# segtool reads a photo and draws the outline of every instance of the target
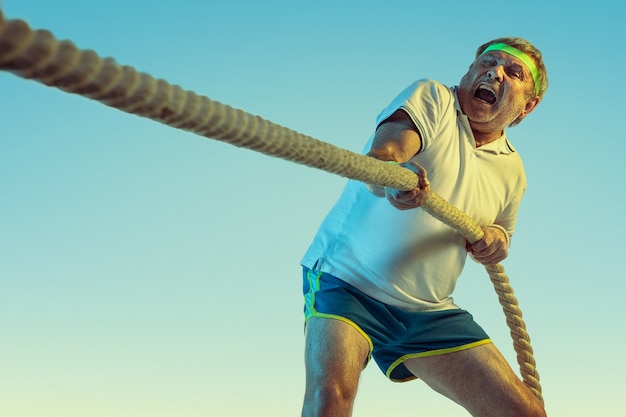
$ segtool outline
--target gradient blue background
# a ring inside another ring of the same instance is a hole
[[[5,73],[0,74],[0,415],[8,417],[100,417],[299,416],[304,381],[300,257],[345,182],[343,178],[183,132]],[[531,334],[549,416],[624,415],[624,267],[624,94],[624,16],[617,2],[526,1],[520,2],[315,1],[153,1],[3,0],[4,17],[22,19],[122,63],[320,139],[359,152],[372,131],[375,117],[392,97],[417,78],[430,77],[452,86],[464,74],[478,45],[497,36],[525,36],[543,51],[552,82],[544,103],[508,135],[525,160],[529,184],[509,258],[504,262]],[[354,416],[467,416],[466,412],[420,383],[392,384],[371,364],[364,373]],[[497,298],[482,266],[469,262],[455,295],[456,302],[473,312],[517,370],[512,344]]]

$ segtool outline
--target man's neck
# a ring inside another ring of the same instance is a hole
[[[497,140],[503,135],[504,131],[485,133],[472,129],[476,145],[477,148]]]

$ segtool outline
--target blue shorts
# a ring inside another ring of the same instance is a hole
[[[449,353],[463,350],[492,342],[487,334],[473,319],[472,315],[464,310],[458,309],[430,312],[417,312],[409,311],[382,303],[364,294],[352,286],[329,274],[310,270],[305,267],[303,271],[303,291],[305,299],[305,321],[312,317],[320,317],[340,320],[352,326],[368,340],[370,347],[370,355],[389,379],[395,382],[406,382],[417,378],[402,363],[408,359]]]

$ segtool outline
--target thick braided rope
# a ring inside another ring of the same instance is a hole
[[[71,41],[59,41],[48,30],[33,30],[23,20],[5,20],[0,10],[0,68],[24,78],[36,80],[44,84],[87,97],[123,111],[155,120],[173,127],[287,160],[367,183],[409,191],[417,185],[417,177],[409,170],[351,152],[278,125],[259,117],[231,107],[140,72],[129,66],[120,66],[111,58],[100,58],[93,50],[79,50]],[[532,350],[521,314],[504,270],[499,264],[487,268],[507,318],[524,381],[542,402],[541,389]],[[482,239],[482,228],[468,216],[431,191],[421,208],[461,233],[470,243]]]

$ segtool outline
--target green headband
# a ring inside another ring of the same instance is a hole
[[[529,70],[533,79],[535,88],[536,94],[539,94],[540,88],[539,72],[535,63],[528,55],[517,49],[507,44],[503,43],[498,43],[488,46],[481,54],[481,56],[489,51],[498,50],[502,51],[517,58],[523,62]]]

